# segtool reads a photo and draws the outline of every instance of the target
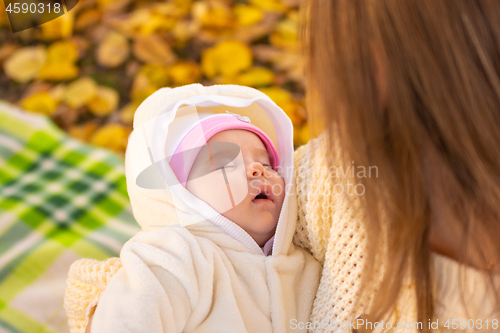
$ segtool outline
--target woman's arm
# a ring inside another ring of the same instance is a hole
[[[366,293],[360,300],[358,296],[360,291],[366,246],[366,236],[363,221],[364,216],[359,204],[361,199],[353,190],[354,182],[351,169],[343,169],[341,150],[338,144],[330,144],[325,135],[321,135],[296,151],[294,156],[295,176],[298,210],[296,233],[294,237],[294,243],[309,250],[315,258],[323,264],[322,277],[315,301],[310,322],[337,322],[342,323],[350,320],[354,321],[362,313],[353,313],[357,299],[362,306],[370,303]],[[327,163],[328,158],[332,159]]]
[[[336,182],[340,181],[326,166],[326,155],[329,154],[335,161],[337,153],[335,149],[329,150],[325,135],[320,135],[318,138],[310,140],[307,144],[296,150],[294,154],[294,178],[297,197],[298,213],[294,243],[299,246],[309,251],[319,262],[323,263],[325,259],[332,221],[336,198],[333,196],[332,189]]]
[[[65,292],[64,305],[68,318],[71,333],[80,333],[87,332],[86,329],[90,328],[90,324],[99,296],[106,287],[111,278],[122,266],[119,258],[111,258],[105,261],[100,261],[88,259],[81,259],[72,264],[70,268]]]

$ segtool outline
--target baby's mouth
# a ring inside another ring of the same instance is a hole
[[[267,199],[267,195],[264,193],[260,193],[253,199]]]
[[[265,202],[274,203],[274,201],[271,195],[266,194],[263,190],[262,192],[255,196],[255,197],[252,201],[255,203],[263,203]]]

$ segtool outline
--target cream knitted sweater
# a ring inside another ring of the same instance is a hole
[[[359,198],[352,189],[348,192],[347,179],[340,166],[341,152],[338,145],[330,146],[323,135],[297,150],[294,157],[296,186],[298,199],[298,220],[294,243],[310,250],[315,258],[324,264],[320,284],[313,307],[311,322],[333,322],[340,323],[353,322],[368,309],[372,296],[366,296],[360,300],[360,309],[353,311],[354,301],[359,293],[363,267],[366,254],[366,236],[363,224],[363,215],[359,207]],[[435,317],[432,322],[437,322],[439,330],[447,331],[447,321],[450,328],[466,327],[463,331],[470,331],[466,326],[478,329],[481,324],[481,331],[500,331],[500,314],[489,315],[493,310],[496,298],[488,291],[487,275],[473,268],[465,267],[446,257],[432,253],[434,284],[435,306]],[[393,330],[399,321],[406,329],[395,329],[413,332],[417,331],[416,296],[414,286],[407,281],[404,286],[398,302],[395,313],[390,320]],[[463,287],[468,306],[466,310],[463,306],[460,291],[460,270],[462,270],[467,282]],[[335,324],[326,327],[323,332],[347,332],[351,329],[335,329]],[[328,154],[334,162],[333,169],[325,167]],[[380,241],[380,251],[384,250],[384,242]],[[367,295],[373,295],[376,288],[372,288]],[[500,276],[494,282],[500,287]],[[379,263],[375,266],[384,267],[383,263]],[[428,326],[429,321],[421,324]],[[344,194],[338,194],[343,189]]]
[[[356,196],[336,195],[332,189],[336,184],[344,184],[346,180],[341,177],[330,177],[326,166],[325,156],[330,155],[335,161],[340,159],[340,151],[338,146],[330,147],[324,137],[320,136],[297,150],[294,157],[298,210],[297,228],[294,243],[309,250],[317,260],[324,264],[321,281],[314,304],[310,324],[316,324],[315,332],[349,332],[353,327],[343,323],[353,321],[365,311],[361,309],[353,313],[354,301],[359,293],[366,246],[366,236],[362,222],[363,217]],[[448,331],[444,326],[448,320],[451,329],[454,318],[459,326],[464,323],[463,319],[477,330],[482,319],[480,331],[500,331],[499,315],[488,315],[494,305],[494,296],[488,292],[484,274],[474,269],[461,266],[457,262],[436,254],[433,256],[436,317],[432,322],[438,321],[439,330]],[[84,332],[86,325],[100,294],[111,276],[115,273],[121,262],[114,257],[105,262],[82,260],[75,263],[71,268],[66,292],[65,305],[69,318],[71,332]],[[399,321],[408,328],[396,331],[416,332],[415,290],[410,283],[406,283],[398,303],[396,313],[390,321],[394,328]],[[463,286],[468,300],[468,309],[463,308],[460,296],[459,272],[462,268],[467,278],[467,284]],[[370,297],[364,297],[359,303],[366,308],[370,305]],[[345,324],[343,328],[338,328],[336,323]],[[324,323],[323,328],[318,328],[318,323]],[[474,331],[467,328],[461,331]],[[496,283],[500,283],[500,279],[496,279]]]

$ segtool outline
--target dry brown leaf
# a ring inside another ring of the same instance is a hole
[[[16,44],[10,43],[2,43],[4,44],[0,45],[0,65],[1,67],[3,63],[5,59],[6,59],[12,55],[12,53],[18,49],[20,47]]]
[[[80,140],[88,142],[98,126],[96,122],[94,121],[90,121],[83,124],[70,127],[69,132],[70,136],[71,136]]]
[[[77,48],[78,54],[78,58],[81,59],[86,53],[90,46],[90,42],[88,38],[85,36],[84,37],[75,35],[68,39],[68,41],[71,41]]]
[[[51,119],[59,126],[66,131],[67,131],[74,126],[79,117],[85,110],[83,107],[75,108],[69,106],[65,104],[60,104],[56,109],[51,115]]]
[[[274,27],[278,18],[276,15],[268,13],[265,19],[258,23],[251,26],[242,26],[237,29],[234,33],[234,38],[246,43],[250,44],[253,40],[259,39],[269,34]]]
[[[175,54],[171,50],[170,46],[164,39],[159,36],[155,34],[141,36],[140,35],[136,37],[133,47],[133,52],[135,57],[144,62],[152,64],[169,65],[175,62],[176,58]]]
[[[53,85],[53,84],[47,82],[39,81],[34,81],[33,83],[29,84],[29,85],[22,95],[20,100],[23,100],[37,93],[42,92],[48,92],[52,89]]]
[[[100,10],[96,9],[90,9],[80,14],[76,20],[75,26],[75,30],[80,31],[97,24],[100,22],[102,14]]]
[[[272,46],[266,45],[254,45],[256,46],[252,46],[252,52],[256,59],[257,59],[262,62],[274,62],[278,59],[283,55],[283,51]]]
[[[97,49],[96,54],[97,62],[101,65],[105,67],[116,67],[122,64],[127,58],[129,54],[129,44],[127,38],[121,34],[117,32],[112,31],[107,34],[105,38],[101,40]]]

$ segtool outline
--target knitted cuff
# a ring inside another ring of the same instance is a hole
[[[82,259],[75,262],[71,265],[65,291],[64,305],[68,318],[70,333],[84,333],[90,318],[93,314],[100,295],[107,285],[112,276],[122,267],[121,262],[119,258],[111,258],[105,261],[100,261],[88,259]]]

